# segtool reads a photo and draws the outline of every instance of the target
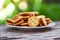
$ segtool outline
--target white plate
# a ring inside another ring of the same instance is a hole
[[[19,28],[40,28],[51,27],[55,26],[55,23],[53,22],[51,23],[46,26],[41,26],[33,27],[23,26],[23,27],[21,26],[17,26],[7,25],[8,27]]]

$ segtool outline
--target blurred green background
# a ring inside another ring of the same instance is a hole
[[[4,24],[5,23],[7,18],[13,18],[13,16],[21,12],[29,12],[33,11],[34,13],[34,11],[39,12],[40,15],[45,15],[45,16],[50,18],[54,21],[59,21],[60,19],[60,2],[59,4],[60,1],[58,0],[3,0],[1,1],[0,2],[0,24]]]

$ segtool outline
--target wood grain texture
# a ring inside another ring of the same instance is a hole
[[[20,29],[7,27],[6,25],[0,25],[0,40],[2,39],[2,40],[6,39],[5,40],[7,39],[8,40],[51,40],[49,39],[53,40],[55,40],[51,38],[57,38],[55,39],[60,38],[60,22],[54,22],[57,24],[53,27],[49,28],[38,29],[30,30],[32,29],[27,30],[29,29]]]

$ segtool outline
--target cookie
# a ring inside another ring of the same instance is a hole
[[[11,25],[13,25],[13,23],[6,22],[6,24]]]
[[[50,18],[46,18],[46,21],[52,20]]]
[[[47,23],[44,17],[40,18],[39,22],[40,20],[40,26],[42,24],[44,26],[48,25],[47,24]]]
[[[27,19],[27,22],[29,17],[30,19],[30,16],[22,16],[22,19],[26,21]]]
[[[29,24],[27,23],[22,23],[19,25],[23,26],[27,26]]]
[[[49,18],[46,18],[47,25],[48,24],[52,22],[53,21]]]
[[[19,14],[22,16],[34,16],[32,15],[37,16],[38,16],[39,13],[37,12],[23,12]]]
[[[39,20],[39,24],[37,25],[42,26],[43,26],[41,18]]]
[[[45,21],[47,22],[47,24],[52,23],[52,20]]]
[[[11,19],[7,19],[7,20],[6,24],[11,25],[13,25],[13,20]]]
[[[39,25],[42,26],[46,26],[47,24],[46,20],[44,15],[41,15],[36,17],[39,19]]]
[[[45,15],[39,15],[41,16],[36,16],[38,19],[43,18],[45,18]]]
[[[14,20],[18,19],[20,15],[18,14],[14,16],[13,19]]]
[[[29,18],[31,16],[22,16],[22,18]]]
[[[24,22],[25,21],[22,20],[18,21],[18,22],[13,25],[16,26],[17,26]]]
[[[31,13],[27,12],[23,12],[18,14],[20,14],[20,16],[31,16]]]
[[[22,17],[20,16],[18,16],[18,18],[14,20],[14,24],[15,23],[19,21],[22,20]]]
[[[28,21],[28,25],[32,27],[36,27],[38,24],[38,19],[34,16],[33,16],[29,18]]]
[[[37,17],[39,20],[39,25],[42,26],[43,26],[43,24],[41,18],[45,18],[45,16],[43,15],[38,16]]]
[[[40,14],[37,12],[31,12],[32,16],[38,16]]]
[[[9,23],[13,23],[14,21],[11,19],[7,19],[8,24]]]
[[[37,12],[22,12],[18,14],[13,17],[13,19],[7,19],[7,22],[6,23],[10,25],[19,26],[24,26],[27,27],[25,26],[29,27],[27,26],[31,27],[44,26],[45,26],[52,22],[53,21],[49,18],[45,18],[45,16],[43,15],[37,16],[40,14]]]

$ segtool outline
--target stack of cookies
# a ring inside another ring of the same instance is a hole
[[[43,15],[40,15],[40,17],[38,12],[22,12],[18,14],[13,17],[13,19],[7,19],[7,22],[5,22],[9,25],[18,26],[27,26],[30,27],[28,26],[32,27],[43,26],[45,26],[52,22],[53,21],[49,18],[47,18]]]

